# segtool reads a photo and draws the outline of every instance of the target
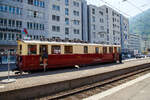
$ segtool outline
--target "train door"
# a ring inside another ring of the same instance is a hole
[[[40,64],[42,65],[47,64],[48,56],[48,46],[46,45],[40,45]]]
[[[114,61],[117,61],[117,47],[114,47]]]

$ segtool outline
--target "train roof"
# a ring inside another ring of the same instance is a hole
[[[119,45],[109,45],[103,44],[89,43],[81,43],[67,42],[61,42],[51,41],[47,41],[33,40],[19,40],[19,41],[29,44],[56,44],[60,45],[58,44],[71,45],[89,45],[102,46],[111,46],[122,47]]]

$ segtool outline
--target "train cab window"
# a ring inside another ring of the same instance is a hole
[[[37,50],[37,46],[35,45],[28,45],[28,53],[29,55],[33,55],[36,54]]]
[[[114,52],[117,53],[117,47],[114,47]]]
[[[103,53],[107,53],[107,47],[103,47]]]
[[[113,53],[113,47],[109,47],[109,53]]]
[[[117,47],[117,52],[120,53],[121,53],[121,48],[119,47]]]
[[[61,54],[61,47],[57,45],[53,45],[51,48],[52,55],[53,54]]]
[[[69,54],[73,53],[73,47],[71,46],[65,46],[64,48],[65,54]]]
[[[19,54],[22,54],[22,45],[19,45]]]
[[[98,54],[99,52],[99,48],[97,46],[95,49],[95,53]]]
[[[85,54],[88,53],[88,46],[84,46],[84,52]]]

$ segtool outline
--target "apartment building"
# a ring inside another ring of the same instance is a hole
[[[121,43],[121,39],[120,24],[120,13],[119,13],[113,9],[105,5],[101,6],[102,10],[103,8],[105,12],[105,17],[104,17],[106,21],[106,35],[107,33],[106,39],[107,37],[106,42],[107,44],[120,45]]]
[[[141,53],[141,35],[132,33],[131,34],[130,32],[128,41],[129,43],[128,42],[129,48],[129,52],[134,55],[134,54]]]
[[[88,32],[89,42],[93,43],[97,43],[106,44],[106,34],[107,36],[106,31],[106,23],[105,14],[105,10],[103,8],[92,5],[88,5]]]
[[[122,15],[121,14],[120,19],[121,27],[120,25],[121,35],[121,40],[122,52],[124,53],[128,53],[128,42],[129,38],[128,40],[129,35],[128,37],[129,31],[129,22],[128,18],[127,18]]]
[[[7,58],[5,54],[7,54],[7,50],[11,50],[11,54],[15,54],[17,45],[16,39],[21,39],[28,36],[34,39],[39,39],[39,38],[48,36],[48,24],[47,22],[48,18],[47,14],[48,12],[48,8],[49,0],[0,0],[0,55],[2,55],[2,58],[4,62],[7,61]],[[16,59],[12,56],[11,61]]]
[[[82,1],[84,0],[49,0],[49,9],[48,7],[49,11],[48,10],[49,14],[49,21],[48,19],[49,32],[48,37],[53,38],[67,39],[74,40],[74,39],[78,40],[82,40]]]
[[[0,46],[1,44],[0,49],[4,49],[12,47],[12,49],[15,49],[16,44],[17,46],[16,40],[19,39],[23,38],[27,36],[32,38],[34,39],[38,39],[41,37],[47,36],[48,31],[46,29],[48,28],[47,19],[48,18],[46,14],[47,6],[49,0],[11,0],[3,0],[1,1],[0,2]],[[24,32],[22,31],[26,31],[26,35],[22,33]]]

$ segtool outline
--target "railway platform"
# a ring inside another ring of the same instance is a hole
[[[55,71],[44,72],[32,74],[27,74],[20,76],[13,75],[12,78],[15,78],[17,81],[13,83],[6,84],[0,83],[0,100],[6,100],[11,98],[11,100],[20,99],[27,99],[31,98],[44,96],[57,93],[62,91],[67,90],[73,89],[78,87],[96,82],[104,80],[108,78],[114,77],[114,76],[127,73],[127,72],[135,70],[142,67],[139,66],[143,65],[143,67],[145,67],[150,65],[150,60],[149,58],[147,59],[143,59],[131,61],[124,62],[123,64],[109,64],[93,66],[83,67],[82,67],[78,69],[71,68],[73,69],[67,69]],[[0,80],[1,80],[7,77],[5,76],[0,76]]]
[[[147,74],[136,79],[130,81],[121,85],[108,90],[98,94],[92,96],[84,99],[82,100],[150,100],[150,90],[149,92],[150,88],[150,73],[148,74]]]

